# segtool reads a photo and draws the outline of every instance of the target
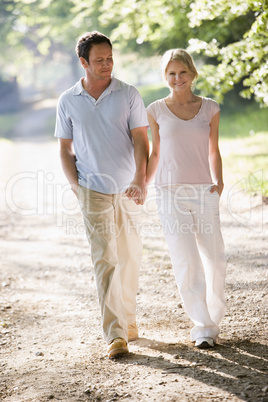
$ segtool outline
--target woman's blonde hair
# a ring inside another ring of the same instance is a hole
[[[185,50],[181,49],[177,48],[179,49],[171,49],[165,52],[162,58],[161,63],[162,74],[165,81],[166,81],[166,74],[169,62],[173,61],[177,61],[182,63],[186,68],[189,72],[194,82],[197,78],[198,77],[198,73],[194,64],[194,62],[190,54],[185,51]]]

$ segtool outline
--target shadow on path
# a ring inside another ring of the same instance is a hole
[[[159,351],[162,355],[156,357],[144,354],[136,354],[132,353],[122,359],[116,361],[121,364],[132,364],[144,366],[159,370],[166,376],[168,382],[168,377],[179,375],[187,378],[191,378],[204,383],[209,386],[215,387],[234,395],[244,401],[268,401],[267,387],[268,383],[268,347],[259,343],[248,341],[225,343],[227,344],[217,344],[215,348],[210,350],[204,350],[196,349],[194,346],[182,344],[171,344],[152,340],[144,338],[141,338],[135,342],[139,347]]]

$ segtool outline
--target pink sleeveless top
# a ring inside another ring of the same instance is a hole
[[[158,100],[154,102],[147,107],[147,111],[159,125],[160,145],[160,158],[155,181],[156,186],[161,186],[187,184],[212,184],[208,158],[209,148],[210,123],[215,114],[220,110],[219,105],[211,99],[203,97],[201,106],[198,113],[190,120],[183,120],[174,115],[167,106],[164,99]]]

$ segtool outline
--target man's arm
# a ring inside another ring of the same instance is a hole
[[[143,127],[139,127],[132,130],[131,131],[134,143],[134,154],[136,166],[136,170],[134,178],[128,189],[126,190],[126,194],[129,199],[133,199],[138,204],[143,204],[145,200],[147,192],[146,187],[146,172],[149,153],[149,143],[147,133],[147,126]]]
[[[73,147],[73,140],[71,139],[61,139],[60,137],[59,141],[60,149],[60,157],[63,170],[66,177],[70,184],[72,190],[77,196],[78,179],[78,175],[75,163],[75,155]]]

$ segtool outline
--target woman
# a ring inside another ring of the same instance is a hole
[[[219,333],[219,324],[226,311],[224,289],[226,266],[223,241],[220,228],[219,211],[219,199],[224,187],[222,175],[222,163],[218,143],[218,133],[220,113],[218,104],[211,99],[195,95],[192,91],[192,86],[198,75],[193,60],[187,52],[181,49],[173,49],[165,53],[162,60],[162,72],[171,92],[166,98],[158,100],[147,106],[148,118],[152,134],[153,148],[149,159],[147,171],[147,184],[151,181],[156,172],[157,201],[159,214],[170,253],[176,281],[187,313],[194,324],[191,330],[191,339],[198,348],[213,348]]]

